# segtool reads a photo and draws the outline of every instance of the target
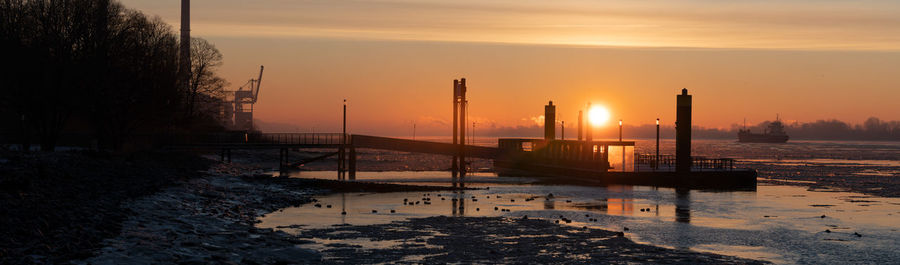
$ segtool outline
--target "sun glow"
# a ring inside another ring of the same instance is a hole
[[[592,106],[588,112],[588,119],[591,125],[596,126],[603,126],[610,118],[610,113],[605,107],[597,105],[599,106]]]

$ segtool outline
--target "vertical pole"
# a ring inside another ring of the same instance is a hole
[[[561,140],[565,140],[565,125],[564,121],[561,121]]]
[[[473,121],[472,123],[473,123],[471,139],[471,145],[475,146],[475,141],[476,133],[475,135],[476,122]]]
[[[466,169],[467,169],[465,157],[465,147],[466,123],[466,109],[467,103],[466,94],[467,90],[465,78],[461,78],[459,83],[460,97],[460,112],[459,116],[460,126],[460,154],[459,156],[460,178],[464,178],[466,174]],[[463,185],[461,181],[461,186]]]
[[[577,139],[578,141],[582,141],[583,139],[583,111],[581,110],[580,109],[578,113],[577,130]]]
[[[658,117],[656,120],[656,147],[655,145],[656,153],[654,160],[654,169],[658,169],[659,161],[659,151],[660,131],[660,121]]]
[[[345,98],[343,101],[343,108],[342,127],[341,146],[342,146],[341,150],[342,158],[341,162],[342,168],[342,172],[344,179],[346,179],[347,159],[346,155],[347,139],[347,101]]]
[[[592,140],[593,135],[592,130],[592,126],[589,121],[590,121],[590,113],[591,103],[588,103],[587,105],[588,113],[588,117],[585,117],[587,121],[586,124],[585,131],[585,135],[586,141],[591,142]]]
[[[584,112],[583,110],[579,110],[578,113],[578,141],[584,140]]]
[[[459,102],[459,80],[453,80],[453,115],[452,120],[453,124],[452,127],[453,131],[452,136],[452,143],[455,147],[458,143],[458,136],[459,128],[458,130]],[[452,162],[451,167],[452,177],[454,181],[457,176],[459,167],[458,164],[459,152],[457,149],[457,155],[452,156]]]
[[[357,157],[356,149],[355,148],[352,144],[352,140],[349,149],[349,179],[352,180],[356,180],[357,165],[356,161]]]
[[[619,141],[621,145],[621,143],[623,139],[623,122],[621,118],[619,121]],[[622,148],[622,158],[621,171],[624,172],[625,172],[625,147],[623,143]]]
[[[588,114],[585,118],[585,139],[588,143],[588,147],[585,151],[588,160],[595,160],[594,153],[594,147],[592,141],[592,126],[589,121],[590,121],[590,109],[591,103],[588,103],[587,106]],[[603,167],[606,167],[605,163]],[[598,147],[598,151],[600,151],[599,149]]]
[[[622,130],[623,126],[623,122],[620,118],[619,123],[619,141],[621,142],[623,139]]]

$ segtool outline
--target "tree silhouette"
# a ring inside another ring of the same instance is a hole
[[[223,88],[229,84],[226,80],[217,75],[216,71],[223,63],[223,56],[215,46],[204,39],[198,38],[192,38],[191,43],[191,57],[192,67],[190,85],[186,95],[187,101],[187,114],[191,117],[195,116],[198,106],[205,107],[208,111],[210,103],[216,103],[215,100],[224,96]]]
[[[16,131],[22,142],[28,142],[29,135],[38,135],[42,150],[53,150],[62,132],[80,131],[92,134],[100,148],[120,150],[129,137],[138,131],[151,133],[190,128],[198,119],[180,119],[186,116],[210,117],[215,115],[195,115],[208,110],[196,109],[196,101],[218,95],[227,83],[215,74],[215,70],[222,62],[222,55],[213,45],[201,39],[194,39],[194,76],[189,91],[183,91],[178,75],[178,39],[173,29],[159,18],[149,18],[138,11],[127,9],[116,1],[102,0],[0,0],[0,63],[6,71],[0,71],[0,82],[3,90],[0,96],[3,124],[19,124]]]

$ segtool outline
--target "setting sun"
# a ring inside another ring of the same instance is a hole
[[[601,106],[593,106],[588,112],[588,118],[590,123],[594,126],[601,126],[605,124],[609,120],[610,116],[609,111],[605,107]]]

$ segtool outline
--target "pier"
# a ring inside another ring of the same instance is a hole
[[[362,148],[451,156],[450,169],[454,178],[464,178],[467,171],[466,157],[492,160],[498,175],[517,175],[543,176],[554,180],[601,185],[619,184],[726,190],[751,190],[756,188],[756,170],[734,168],[734,159],[691,157],[691,97],[685,88],[677,98],[676,155],[644,154],[634,154],[635,141],[622,141],[620,120],[620,139],[616,141],[593,141],[591,126],[582,126],[585,122],[578,120],[578,140],[556,139],[555,117],[556,107],[551,100],[545,107],[545,123],[544,138],[500,138],[496,147],[466,145],[465,125],[466,85],[465,79],[453,81],[454,96],[453,101],[454,135],[452,143],[445,143],[353,134],[344,133],[227,133],[204,135],[171,136],[166,142],[167,148],[212,149],[219,150],[223,161],[231,161],[231,149],[276,149],[280,151],[279,168],[283,170],[298,165],[290,162],[289,150],[305,148],[337,149],[335,153],[324,155],[305,162],[338,155],[338,179],[355,179],[357,171],[357,149]]]

